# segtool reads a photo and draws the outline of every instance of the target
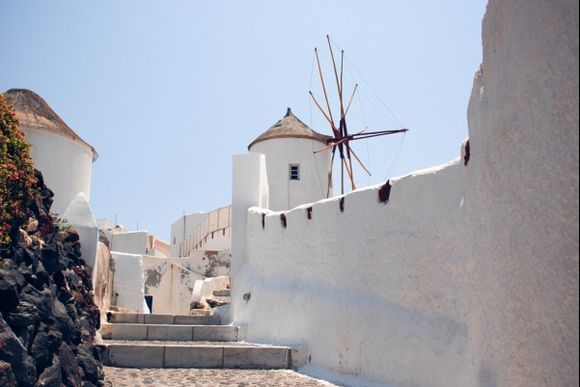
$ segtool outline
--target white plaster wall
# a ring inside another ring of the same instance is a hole
[[[143,256],[136,254],[130,254],[115,252],[111,252],[114,262],[113,295],[114,305],[130,309],[139,313],[150,313],[144,299],[145,294],[144,289]]]
[[[483,23],[483,64],[475,79],[468,114],[472,159],[466,184],[466,217],[469,221],[467,254],[473,258],[472,282],[476,285],[473,296],[473,310],[468,319],[473,347],[477,349],[475,364],[478,371],[478,383],[485,386],[504,385],[528,385],[575,386],[579,383],[578,289],[578,159],[579,123],[578,119],[579,87],[578,0],[528,1],[523,0],[505,1],[490,0]]]
[[[74,198],[79,192],[83,192],[89,201],[93,156],[89,149],[63,136],[41,130],[28,128],[24,125],[22,129],[27,141],[31,146],[30,153],[35,165],[42,173],[46,184],[55,194],[51,211],[57,213],[63,213]]]
[[[198,302],[208,299],[213,299],[214,297],[213,292],[217,290],[224,290],[229,288],[231,282],[229,276],[220,276],[218,277],[208,278],[201,280],[196,280],[194,286],[193,291],[191,294],[191,303]]]
[[[191,256],[195,250],[221,250],[230,249],[231,245],[231,205],[213,210],[207,213],[204,218],[190,233],[186,235],[184,242],[177,248],[180,257],[184,257]]]
[[[155,256],[161,258],[170,258],[170,245],[166,242],[159,239],[152,235],[149,235],[149,255]]]
[[[153,307],[152,313],[159,314],[189,315],[191,296],[193,289],[196,280],[202,280],[206,277],[195,271],[196,261],[185,258],[171,258],[167,259],[148,256],[143,256],[143,263],[145,290],[145,294],[153,295]]]
[[[317,201],[326,197],[328,181],[328,169],[330,162],[330,151],[313,154],[326,146],[318,141],[300,138],[281,138],[260,142],[252,146],[251,152],[264,154],[266,159],[269,189],[269,207],[273,210],[282,210],[289,209],[301,204]],[[292,182],[289,178],[289,164],[300,164],[300,180]]]
[[[247,245],[232,251],[234,265],[232,291],[235,323],[248,323],[248,340],[271,342],[307,342],[313,365],[400,386],[468,386],[579,385],[578,161],[578,2],[567,0],[547,1],[489,1],[483,25],[484,52],[482,69],[476,76],[468,113],[471,156],[468,166],[458,163],[393,181],[389,204],[378,204],[376,186],[346,195],[344,213],[339,210],[339,198],[314,203],[311,220],[307,220],[305,206],[287,212],[287,229],[282,228],[279,214],[253,208],[247,216]],[[260,212],[268,212],[263,230]],[[249,301],[242,300],[243,293],[250,293]]]
[[[192,270],[205,276],[205,277],[230,276],[231,258],[230,250],[197,250],[192,252],[190,256],[178,260],[178,262],[186,261],[189,262],[189,266]]]
[[[232,257],[231,264],[232,282],[239,278],[242,280],[243,276],[239,271],[246,266],[248,257],[247,250],[247,218],[248,214],[247,209],[252,206],[265,207],[267,208],[269,203],[269,191],[265,155],[256,153],[248,153],[250,154],[236,155],[233,158],[232,207],[232,236],[231,251]],[[240,299],[244,293],[240,293],[244,287],[232,287],[232,298]],[[236,309],[236,305],[232,305],[232,309]]]
[[[211,250],[229,250],[231,247],[231,227],[225,230],[225,234],[223,231],[216,231],[212,238],[211,232],[203,242],[200,251]]]
[[[81,246],[81,257],[87,265],[94,269],[96,260],[98,239],[99,235],[98,226],[87,199],[83,192],[79,192],[71,202],[67,208],[63,216],[71,227],[78,232]]]
[[[171,237],[170,241],[171,249],[171,257],[179,257],[179,246],[190,233],[207,217],[207,213],[203,212],[197,212],[180,217],[176,222],[174,222],[171,227]]]
[[[268,212],[262,229],[262,209],[250,209],[247,226],[247,263],[233,279],[235,322],[248,324],[248,340],[281,343],[306,341],[313,364],[339,372],[400,385],[448,385],[451,379],[455,385],[469,385],[473,380],[472,353],[469,346],[465,301],[456,297],[463,290],[465,270],[470,261],[462,254],[463,238],[462,198],[464,167],[455,162],[445,167],[421,172],[414,176],[394,181],[388,205],[378,202],[378,186],[357,191],[344,197],[344,213],[339,209],[340,197],[312,204],[312,220],[307,219],[307,205],[286,212],[287,228],[282,228],[279,212]],[[238,294],[250,293],[250,301],[242,301]]]
[[[113,231],[113,233],[108,235],[111,248],[112,251],[130,254],[141,254],[143,255],[148,253],[147,249],[148,243],[148,231],[138,231],[116,232]]]

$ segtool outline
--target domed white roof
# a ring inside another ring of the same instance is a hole
[[[302,138],[311,139],[326,144],[332,137],[321,134],[313,130],[305,124],[293,114],[290,108],[288,108],[286,115],[266,131],[256,138],[253,142],[248,145],[248,150],[257,143],[271,139],[286,138]]]
[[[32,91],[25,89],[10,89],[3,94],[8,104],[13,106],[16,116],[19,121],[21,126],[49,131],[69,138],[83,146],[88,148],[92,154],[93,162],[99,157],[96,151],[91,145],[86,142],[67,125],[50,107],[39,95]]]

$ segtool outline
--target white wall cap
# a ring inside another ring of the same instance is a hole
[[[63,217],[72,225],[98,228],[98,225],[86,196],[83,192],[79,192],[72,201],[69,205],[64,213]]]

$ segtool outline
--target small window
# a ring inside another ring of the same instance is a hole
[[[289,167],[289,179],[292,180],[300,180],[300,166],[297,164],[291,164]]]

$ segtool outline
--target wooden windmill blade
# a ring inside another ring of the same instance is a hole
[[[319,75],[322,88],[328,111],[324,113],[324,111],[320,105],[316,100],[312,92],[310,94],[319,109],[323,114],[330,124],[335,138],[341,136],[341,132],[335,125],[331,110],[323,74],[321,66],[317,48],[315,48],[315,54],[317,65]],[[343,161],[344,157],[344,153],[342,145],[338,145],[339,153],[341,160],[341,183],[342,191],[344,194],[344,165]],[[332,164],[330,165],[331,170],[328,177],[332,177]],[[336,151],[336,146],[334,146],[332,152],[333,150],[333,158]],[[327,192],[331,191],[330,190],[330,180],[329,180]]]
[[[344,100],[343,70],[344,68],[344,50],[341,51],[340,74],[337,68],[331,41],[329,35],[326,35],[336,83],[339,105],[340,116],[337,127],[334,120],[317,48],[315,48],[315,54],[318,71],[326,105],[327,110],[325,110],[316,98],[313,92],[309,91],[310,96],[325,119],[330,124],[333,134],[333,138],[329,140],[327,146],[320,150],[313,152],[318,153],[332,149],[332,155],[328,173],[328,177],[327,198],[330,194],[330,188],[332,184],[333,166],[336,151],[337,147],[339,151],[341,170],[341,194],[344,194],[344,171],[346,171],[351,183],[351,191],[356,189],[352,159],[352,155],[365,172],[371,176],[371,173],[351,147],[351,141],[407,132],[406,128],[391,130],[384,130],[367,132],[366,129],[354,134],[349,134],[346,118],[359,84],[355,84],[345,109]]]
[[[341,57],[340,78],[340,82],[337,70],[329,35],[327,35],[327,40],[332,59],[335,76],[336,79],[340,105],[340,110],[341,114],[340,123],[341,132],[343,136],[348,136],[348,132],[346,122],[344,105],[343,98],[343,78],[344,56],[344,50],[341,50]],[[354,173],[352,165],[351,150],[348,140],[345,143],[346,152],[348,164],[347,167],[351,184],[351,190],[355,190],[356,186],[354,180]]]
[[[340,79],[339,77],[329,35],[327,35],[327,41],[333,67],[337,88],[339,98],[340,110],[339,130],[340,136],[347,136],[348,134],[345,118],[345,113],[342,92],[343,79],[342,77],[343,73],[344,51],[341,51],[341,66]],[[344,170],[345,168],[351,183],[351,188],[352,190],[356,189],[354,180],[351,157],[350,147],[347,139],[346,141],[337,143],[341,157],[341,193],[344,193]],[[346,151],[347,160],[344,159],[344,153],[343,146]]]

